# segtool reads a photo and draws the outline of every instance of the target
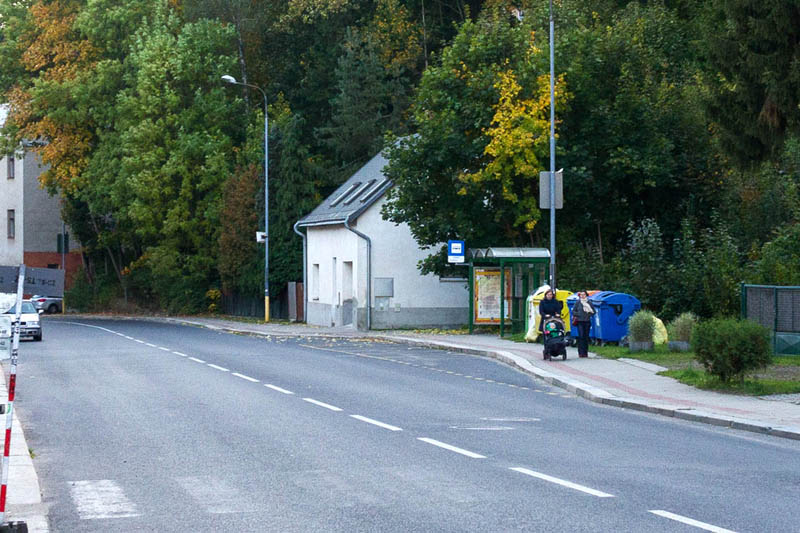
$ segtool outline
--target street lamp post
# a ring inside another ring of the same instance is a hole
[[[556,265],[555,260],[556,252],[555,229],[555,196],[555,184],[556,178],[555,155],[556,142],[555,139],[555,106],[554,83],[554,32],[553,1],[549,0],[549,16],[550,70],[550,159],[549,186],[550,232],[550,286],[555,291],[556,283]],[[523,12],[517,8],[513,8],[512,13],[520,23],[523,19]]]
[[[555,129],[554,125],[555,115],[554,72],[554,47],[555,49],[554,37],[553,0],[549,0],[549,25],[550,57],[550,166],[549,185],[550,219],[550,285],[555,291],[556,283],[556,268],[555,213],[555,177],[556,173],[555,160]]]
[[[221,78],[224,82],[235,85],[245,86],[256,89],[261,92],[264,102],[264,199],[265,203],[264,208],[265,225],[264,240],[265,247],[264,284],[265,318],[265,322],[269,322],[270,318],[269,285],[269,221],[268,217],[269,209],[268,168],[268,114],[266,93],[259,87],[255,85],[239,82],[232,76],[224,74]]]

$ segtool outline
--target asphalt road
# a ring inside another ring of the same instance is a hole
[[[48,320],[43,343],[25,342],[20,349],[16,408],[32,452],[49,513],[50,531],[108,532],[433,531],[800,531],[796,508],[800,482],[800,443],[622,410],[587,402],[488,359],[386,343],[247,337],[193,327],[134,320]]]

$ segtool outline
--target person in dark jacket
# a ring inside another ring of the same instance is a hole
[[[539,330],[541,334],[543,331],[543,325],[545,317],[555,316],[560,317],[563,311],[563,302],[555,298],[554,290],[548,289],[545,294],[539,305],[539,315],[540,317]]]
[[[589,300],[587,291],[583,290],[578,292],[578,299],[572,308],[571,314],[573,325],[577,328],[578,334],[577,345],[579,357],[588,357],[588,351],[589,333],[592,317],[596,311],[593,305]]]

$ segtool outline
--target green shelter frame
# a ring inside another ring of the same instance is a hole
[[[499,295],[499,316],[500,336],[504,337],[506,328],[506,300],[510,299],[509,319],[512,333],[523,332],[525,325],[526,301],[529,294],[549,278],[550,251],[544,248],[496,248],[470,249],[468,254],[469,260],[469,334],[473,333],[476,323],[476,305],[475,297],[476,269],[499,269],[500,282]],[[510,273],[511,295],[506,294],[506,270]]]

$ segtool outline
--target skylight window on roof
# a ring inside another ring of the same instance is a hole
[[[386,184],[390,181],[387,177],[373,187],[366,193],[361,196],[361,202],[364,203],[371,199],[372,196]]]
[[[374,184],[376,180],[372,179],[367,182],[356,191],[344,201],[344,205],[348,205],[352,203],[359,195]]]
[[[335,207],[359,186],[362,182],[355,182],[349,186],[346,190],[335,199],[331,202],[330,207]]]

